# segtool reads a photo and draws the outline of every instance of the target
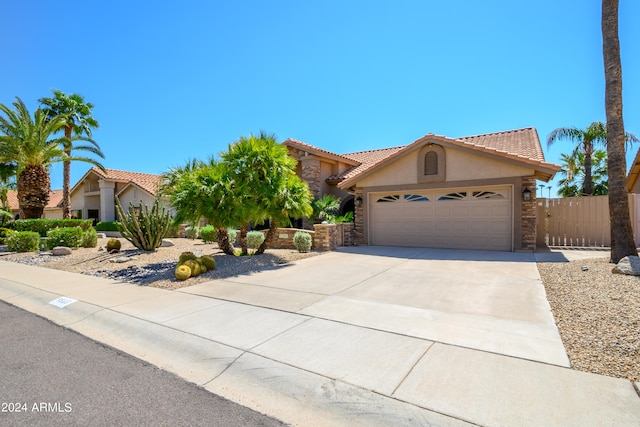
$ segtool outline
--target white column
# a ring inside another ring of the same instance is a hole
[[[100,193],[100,221],[106,222],[111,221],[115,221],[115,183],[107,181],[101,180],[99,181]]]

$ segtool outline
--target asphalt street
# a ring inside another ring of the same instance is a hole
[[[241,426],[283,426],[281,422],[222,398],[138,359],[101,344],[37,316],[0,301],[0,406],[0,426]]]

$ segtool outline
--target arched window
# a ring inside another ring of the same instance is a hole
[[[418,182],[422,183],[439,182],[444,182],[446,178],[445,170],[446,166],[446,160],[445,151],[443,147],[439,145],[428,143],[420,150],[418,158]]]

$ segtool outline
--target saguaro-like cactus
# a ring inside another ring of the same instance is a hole
[[[146,205],[140,204],[137,213],[132,202],[129,204],[128,215],[124,213],[123,209],[118,198],[116,196],[116,208],[118,215],[120,221],[117,226],[119,231],[123,237],[133,244],[136,248],[149,251],[154,251],[161,245],[162,239],[166,237],[169,231],[171,223],[171,219],[169,214],[161,204],[159,199],[156,199],[151,209]]]

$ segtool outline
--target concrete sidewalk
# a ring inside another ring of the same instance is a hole
[[[383,283],[408,283],[409,289],[419,291],[411,281],[434,268],[428,261],[435,255],[439,264],[459,268],[454,252],[413,252],[375,253],[382,249],[370,248],[368,253],[335,253],[299,261],[293,266],[171,292],[82,275],[0,261],[0,298],[149,362],[230,399],[294,425],[442,425],[530,426],[640,425],[640,399],[630,382],[563,368],[536,286],[531,266],[536,264],[532,254],[502,254],[503,259],[488,259],[468,273],[477,277],[504,268],[518,268],[525,278],[516,283],[540,309],[489,320],[504,309],[498,300],[496,311],[486,311],[486,304],[471,304],[478,296],[468,284],[456,284],[452,295],[438,295],[437,287],[428,289],[413,301],[396,286],[384,292]],[[78,300],[61,308],[49,303],[61,296]],[[489,292],[507,289],[500,281],[484,288]],[[439,332],[448,320],[459,322],[445,334]],[[352,257],[337,269],[335,256]],[[519,344],[510,346],[508,337],[519,337]],[[341,270],[340,281],[330,280],[337,270]],[[536,354],[556,361],[536,361]],[[525,355],[510,354],[521,346]],[[429,312],[437,327],[429,325]],[[226,295],[204,295],[208,291]],[[473,256],[499,256],[479,253]],[[435,299],[438,307],[428,305]]]

